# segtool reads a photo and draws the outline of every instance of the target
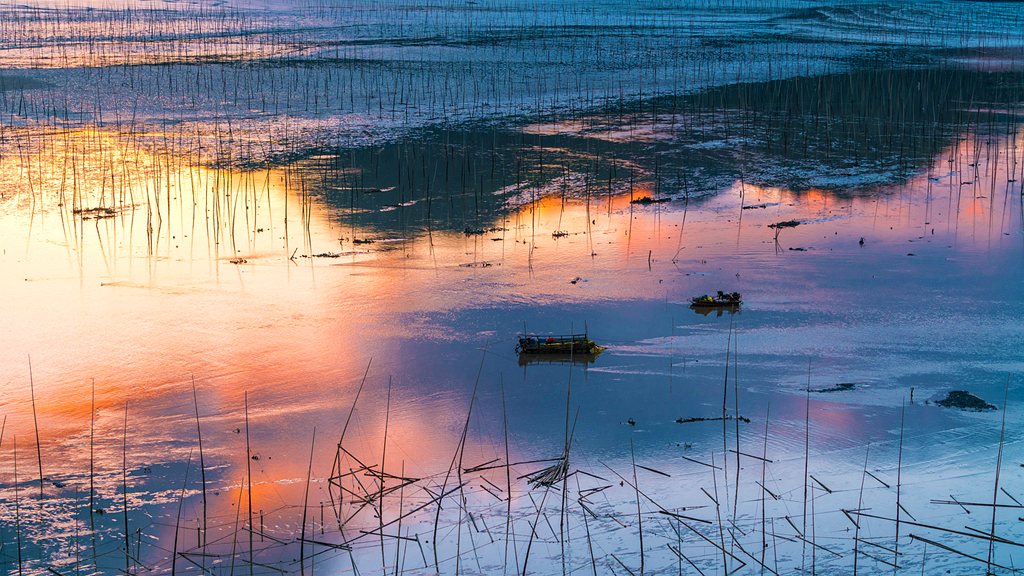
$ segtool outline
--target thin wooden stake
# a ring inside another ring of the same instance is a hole
[[[17,436],[13,436],[13,466],[14,474],[15,526],[17,549],[18,572],[19,576],[23,575],[22,566],[22,546],[20,534],[20,503],[17,474]]]
[[[311,473],[315,441],[316,428],[314,426],[311,443],[309,467],[308,468],[303,507],[302,528],[302,542],[300,542],[300,572],[305,575],[304,553],[305,547],[305,539],[308,505],[308,494],[311,477]]]
[[[1010,380],[1010,375],[1008,374],[1006,386],[1004,394],[1004,401],[1001,430],[993,492],[993,498],[991,528],[990,533],[995,538],[996,516],[997,508],[996,503],[999,490],[999,482],[1004,445],[1005,431],[1005,425],[1008,397],[1008,391]],[[991,572],[992,561],[994,554],[994,549],[995,541],[990,539],[988,554],[988,571]]]
[[[39,486],[40,490],[39,497],[40,501],[44,498],[43,487],[43,474],[41,458],[41,449],[39,437],[38,424],[36,413],[36,404],[34,394],[34,381],[32,371],[31,357],[29,356],[30,388],[33,416],[38,464],[39,476]]]
[[[128,514],[127,493],[126,452],[127,454],[127,428],[128,402],[126,399],[125,406],[125,410],[123,434],[123,464],[122,469],[123,491],[123,509],[125,532],[125,546],[126,574],[131,574],[130,565],[130,554],[131,544],[129,532]]]
[[[382,573],[386,574],[386,564],[383,528],[383,523],[385,487],[385,467],[387,448],[387,438],[390,414],[391,377],[389,376],[385,415],[385,421],[384,434],[382,444],[382,452],[380,482],[380,492],[378,516],[379,522],[381,555],[382,559]],[[400,528],[398,532],[400,536]]]
[[[245,419],[247,475],[248,487],[247,491],[248,503],[249,550],[249,558],[250,576],[254,573],[254,540],[252,528],[252,485],[251,464],[252,458],[249,440],[249,423],[248,414],[247,391],[244,394]]]
[[[172,556],[172,576],[175,576],[176,572],[176,564],[178,553],[178,535],[180,528],[181,512],[185,493],[187,485],[188,476],[192,454],[191,450],[188,458],[182,490],[180,494],[173,541]]]
[[[640,557],[641,561],[640,570],[641,576],[644,572],[645,560],[643,545],[643,535],[642,520],[640,504],[640,495],[636,475],[636,468],[634,451],[632,438],[630,439],[631,455],[631,460],[633,464],[633,474],[634,486],[636,493],[637,507],[638,530],[640,546]]]
[[[900,506],[901,484],[902,456],[902,448],[904,433],[905,411],[906,404],[904,402],[901,409],[901,425],[898,458],[896,501],[897,506],[896,515],[894,551],[894,557],[893,564],[897,563],[898,561],[899,535],[901,504]]]
[[[200,420],[198,409],[198,404],[194,376],[192,378],[192,386],[196,419],[198,443],[200,460],[201,483],[203,503],[203,518],[202,527],[205,532],[207,524],[207,497],[205,475],[205,467],[204,462]],[[204,536],[202,544],[205,553],[205,547],[206,539]]]
[[[459,462],[459,474],[461,478],[461,456],[467,434],[476,394],[486,355],[486,342],[483,355],[471,398],[464,429],[458,447],[447,472],[441,489],[442,497],[453,468]],[[439,497],[437,501],[438,505],[433,530],[433,542],[435,569],[439,569],[439,560],[437,552],[437,533],[441,508],[441,501]],[[458,554],[455,561],[458,565]],[[464,485],[460,480],[460,488]]]
[[[95,508],[94,497],[95,495],[94,482],[95,477],[94,472],[94,440],[95,418],[95,379],[92,379],[92,386],[91,419],[90,428],[90,496],[89,500],[90,509],[89,513],[90,521],[90,530],[92,535],[93,547],[93,554],[94,564],[97,560],[97,555],[95,521]]]

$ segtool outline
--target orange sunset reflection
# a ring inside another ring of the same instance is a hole
[[[717,363],[722,326],[759,314],[823,309],[845,298],[821,263],[825,254],[861,275],[853,279],[874,290],[873,275],[902,267],[908,251],[939,259],[986,250],[1020,223],[1007,199],[1016,165],[1007,160],[1008,143],[983,152],[1001,161],[979,171],[971,189],[986,190],[987,199],[965,198],[960,168],[951,169],[947,159],[980,154],[966,141],[900,187],[842,194],[820,187],[796,192],[737,180],[721,191],[689,198],[642,174],[629,185],[590,194],[584,174],[502,192],[503,209],[479,231],[414,220],[421,204],[408,209],[410,225],[395,230],[306,191],[312,174],[292,167],[250,172],[212,169],[100,130],[62,133],[0,160],[0,219],[2,311],[11,329],[0,334],[0,407],[7,419],[4,434],[18,435],[19,482],[38,481],[49,499],[87,492],[93,480],[103,507],[112,508],[125,484],[137,509],[175,505],[191,453],[188,497],[198,502],[199,427],[202,433],[208,527],[234,525],[236,513],[248,521],[249,500],[269,536],[293,539],[309,477],[311,503],[328,505],[323,524],[357,514],[349,527],[369,530],[435,498],[458,454],[463,468],[538,457],[532,450],[548,450],[549,434],[512,430],[513,442],[505,455],[503,418],[506,377],[523,428],[550,428],[550,394],[562,394],[565,376],[533,366],[542,378],[519,380],[513,334],[530,317],[529,330],[566,332],[602,321],[603,309],[635,302],[673,335],[684,313],[689,334],[667,360],[669,379],[687,393],[700,364]],[[816,396],[814,433],[853,443],[869,434],[863,419],[832,397]],[[741,291],[746,298],[742,315],[698,317],[685,308],[690,297],[719,290]],[[658,369],[634,366],[629,346],[621,343],[590,366],[606,379],[659,378]],[[476,471],[468,498],[494,506],[507,471],[501,468]],[[793,444],[806,406],[803,397],[776,404],[786,425]],[[627,340],[636,326],[632,317],[604,323],[609,340]],[[382,502],[379,485],[400,486],[396,475],[416,479],[402,505],[392,492]],[[742,335],[743,345],[774,351],[774,335]],[[12,482],[13,453],[0,451],[0,475]],[[616,404],[617,386],[584,388]],[[774,289],[780,274],[799,277],[788,293]],[[199,530],[199,514],[193,510],[183,526]],[[965,269],[985,265],[982,258],[953,263]],[[521,480],[548,461],[516,470]],[[679,356],[689,357],[689,372],[679,376]],[[797,327],[789,339],[815,339]],[[658,196],[668,202],[633,202]],[[480,397],[472,394],[480,372]],[[798,226],[771,228],[789,220]]]

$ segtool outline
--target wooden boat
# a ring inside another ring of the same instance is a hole
[[[691,298],[691,308],[698,308],[707,307],[711,308],[718,307],[738,307],[741,303],[741,294],[737,292],[731,293],[725,293],[722,291],[718,291],[717,295],[713,296],[705,295],[698,297]]]
[[[544,335],[540,336],[523,334],[518,336],[519,342],[516,347],[516,351],[521,355],[526,354],[597,355],[603,349],[588,338],[587,333],[582,334],[562,335]]]
[[[709,316],[713,314],[717,317],[721,317],[727,313],[731,315],[743,312],[740,306],[721,305],[723,306],[691,306],[690,309],[696,314],[704,316]]]

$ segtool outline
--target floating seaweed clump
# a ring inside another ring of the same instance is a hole
[[[117,212],[113,209],[108,207],[96,207],[87,209],[79,208],[72,210],[73,214],[79,215],[84,219],[96,219],[107,218],[115,216]]]
[[[503,227],[479,228],[474,228],[466,227],[463,233],[467,236],[481,235],[485,234],[489,232],[498,232],[507,231],[507,228]]]
[[[823,393],[836,392],[850,391],[854,390],[856,385],[853,383],[840,383],[835,386],[828,388],[821,389],[815,390],[810,390],[813,392]]]
[[[644,196],[630,201],[633,204],[648,205],[652,204],[668,202],[672,199],[670,198],[659,198],[655,199],[648,196]]]
[[[967,411],[983,412],[997,410],[996,406],[990,404],[978,397],[966,391],[950,391],[945,399],[936,402],[937,405],[948,408],[956,408]]]
[[[694,417],[685,419],[681,418],[676,420],[676,423],[686,423],[706,421],[712,421],[733,420],[733,415],[728,415],[724,417],[705,418],[701,417]],[[737,419],[745,423],[750,423],[750,419],[742,416],[738,416]]]

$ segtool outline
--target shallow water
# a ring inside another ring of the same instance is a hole
[[[366,102],[321,112],[298,104],[298,91],[259,90],[294,111],[271,113],[229,96],[228,73],[285,79],[274,58],[300,45],[298,58],[346,25],[301,28],[311,18],[338,20],[343,11],[314,7],[289,21],[261,12],[183,8],[164,19],[144,10],[135,22],[122,11],[70,12],[102,29],[83,33],[82,58],[90,36],[152,20],[168,28],[150,32],[175,43],[187,31],[289,25],[248,57],[267,66],[118,66],[40,65],[46,48],[11,48],[1,75],[51,83],[7,88],[0,174],[0,311],[8,329],[0,332],[0,487],[4,570],[31,572],[287,571],[458,573],[593,571],[761,571],[885,572],[891,565],[981,573],[990,562],[1012,567],[1022,529],[1014,514],[1021,484],[1020,379],[1022,368],[1022,144],[1017,129],[1019,68],[940,67],[904,73],[899,65],[858,76],[848,86],[955,86],[956,99],[915,95],[917,106],[858,107],[833,62],[770,41],[753,60],[774,72],[736,79],[727,54],[716,72],[656,58],[568,81],[576,52],[548,36],[516,37],[542,13],[512,6],[460,20],[451,11],[375,5],[349,17],[372,32],[366,48],[376,62],[431,61],[447,50],[463,66],[481,57],[553,60],[550,92],[501,92],[506,108],[483,111],[499,92],[453,94],[451,117],[431,95],[444,76],[423,70],[409,115],[359,112]],[[926,24],[947,5],[919,9],[835,7],[845,25],[795,5],[788,21],[732,7],[700,23],[721,33],[743,20],[755,31],[810,29],[843,67],[867,56],[859,36],[892,39],[905,19],[918,23],[905,37],[928,47],[906,61],[937,56],[930,48],[1020,46],[991,21],[999,6],[979,8],[973,25],[929,35]],[[606,349],[592,362],[519,362],[514,337],[522,333],[586,332]],[[675,35],[693,7],[626,15],[597,5],[567,15],[611,35],[593,44],[614,47],[618,25],[658,22]],[[381,36],[418,37],[380,24],[401,10],[431,34],[452,22],[468,53],[431,40],[428,55],[408,57]],[[694,313],[688,299],[719,290],[743,292],[745,302],[737,313]],[[316,94],[329,95],[328,70],[355,76],[359,69],[322,62],[294,73]],[[951,390],[970,390],[999,410],[964,413],[934,405]],[[568,445],[571,476],[548,487],[529,481]],[[178,86],[178,104],[156,101],[138,73]],[[655,38],[638,31],[620,55],[642,54]],[[80,106],[77,120],[67,106],[34,116],[69,93]],[[185,54],[141,41],[146,59]],[[992,529],[1002,539],[989,554],[988,541],[964,534]],[[91,31],[46,15],[49,30]],[[774,92],[788,98],[742,106],[735,102]],[[623,91],[611,100],[597,84],[611,79]],[[97,77],[114,88],[102,93],[82,89]],[[220,57],[235,57],[217,41],[203,44]],[[107,47],[120,58],[133,52],[114,41]],[[134,94],[131,105],[117,105],[119,90]],[[630,202],[645,196],[672,200],[647,205]]]

